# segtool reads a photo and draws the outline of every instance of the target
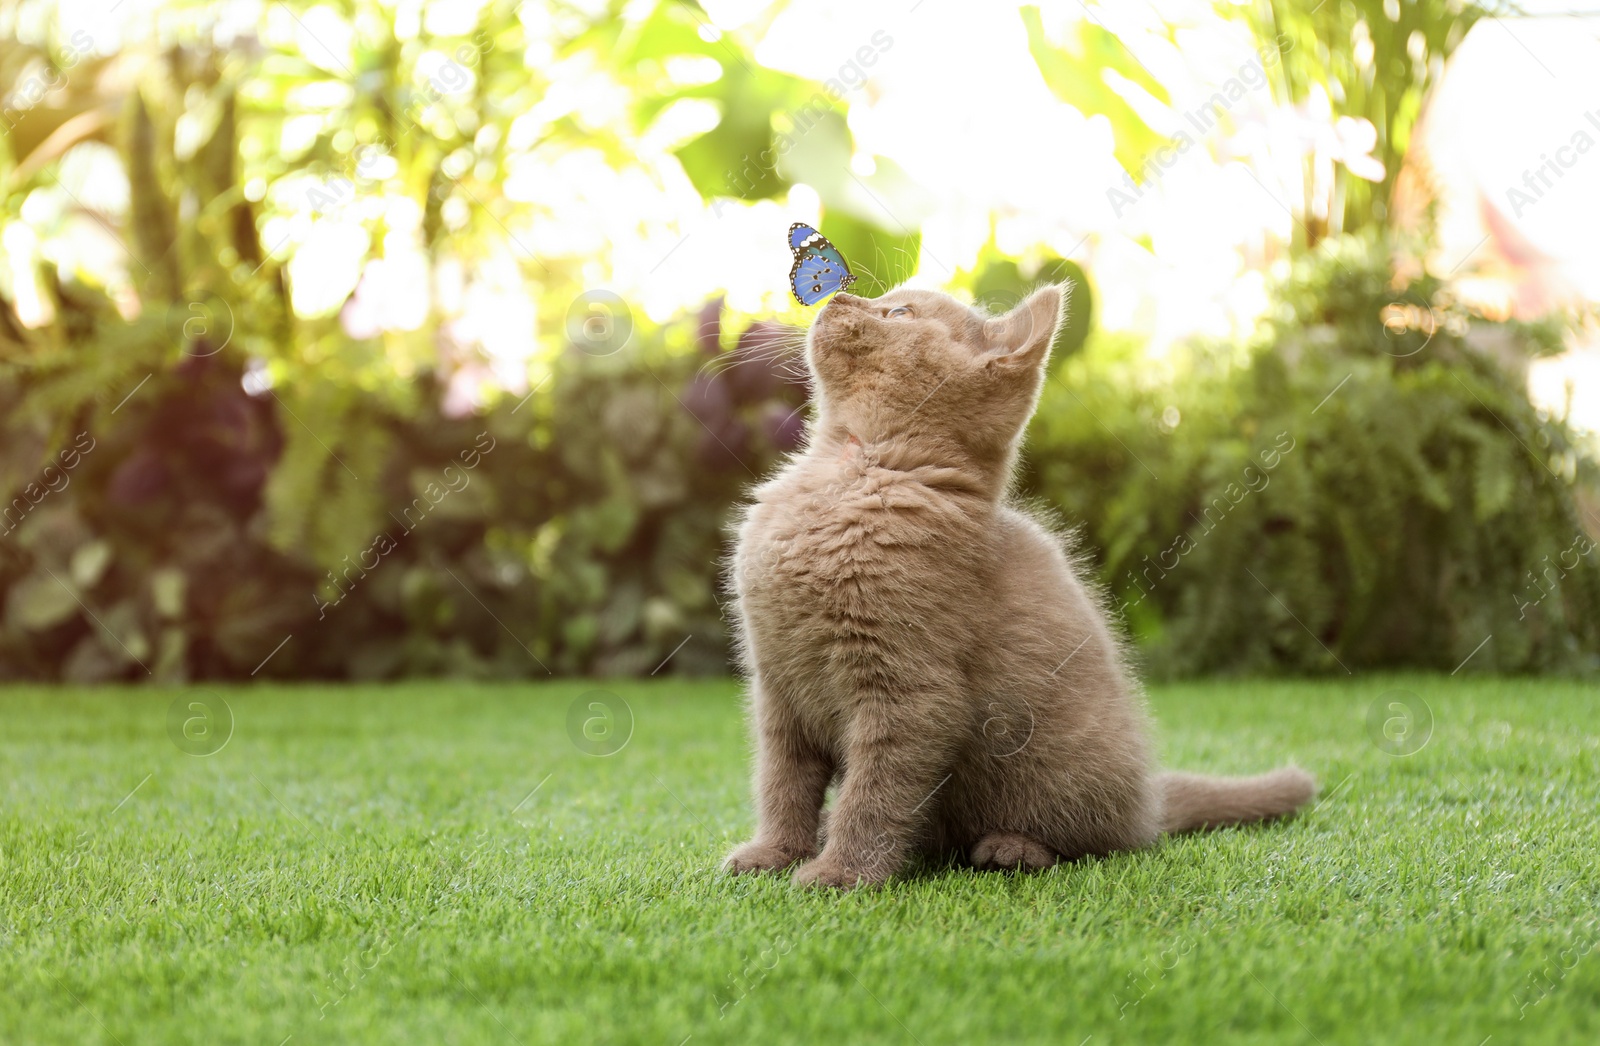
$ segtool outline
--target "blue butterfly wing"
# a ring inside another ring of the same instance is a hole
[[[853,279],[837,251],[831,248],[826,251],[808,252],[801,256],[792,274],[793,292],[802,305],[814,305],[848,285]]]
[[[796,299],[803,305],[814,305],[831,295],[850,286],[856,278],[849,270],[841,253],[822,235],[807,225],[797,223],[791,228],[790,243],[796,257],[791,272],[791,286]]]
[[[794,223],[791,227],[789,235],[789,244],[792,249],[798,249],[810,239],[814,237],[820,237],[820,233],[814,228],[803,223]]]

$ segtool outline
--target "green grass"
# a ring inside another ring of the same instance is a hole
[[[609,758],[582,754],[567,736],[568,706],[594,684],[218,688],[237,719],[229,744],[207,758],[184,754],[167,737],[170,690],[0,689],[0,1041],[7,1043],[311,1042],[522,1043],[912,1043],[1035,1042],[1483,1043],[1600,1041],[1600,896],[1595,845],[1600,776],[1595,687],[1578,683],[1402,677],[1335,682],[1211,683],[1158,688],[1153,695],[1167,765],[1240,773],[1294,759],[1322,776],[1325,798],[1293,823],[1183,838],[1144,852],[1021,876],[935,868],[853,895],[800,891],[778,877],[728,879],[714,872],[719,856],[751,830],[745,737],[734,683],[599,683],[628,701],[636,720],[630,744]],[[1418,753],[1396,757],[1375,745],[1367,710],[1393,688],[1414,692],[1432,709],[1432,736]]]

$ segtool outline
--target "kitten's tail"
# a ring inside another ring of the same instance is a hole
[[[1158,775],[1157,782],[1164,800],[1163,832],[1174,833],[1252,822],[1288,815],[1308,801],[1317,793],[1317,782],[1310,773],[1297,767],[1290,766],[1252,777],[1222,777],[1180,772],[1165,772]]]

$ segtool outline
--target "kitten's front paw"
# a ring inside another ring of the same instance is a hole
[[[807,853],[792,851],[777,845],[754,839],[737,847],[723,862],[723,870],[733,874],[743,874],[783,869],[811,855]]]
[[[808,861],[796,870],[793,877],[795,883],[806,886],[819,885],[848,890],[860,886],[880,884],[889,877],[887,868],[861,868],[837,856],[825,853],[818,858]]]

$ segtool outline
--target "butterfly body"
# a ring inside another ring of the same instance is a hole
[[[789,244],[795,257],[790,275],[792,293],[802,305],[814,305],[830,295],[848,288],[857,279],[849,270],[841,253],[816,229],[804,223],[797,222],[790,227]]]

